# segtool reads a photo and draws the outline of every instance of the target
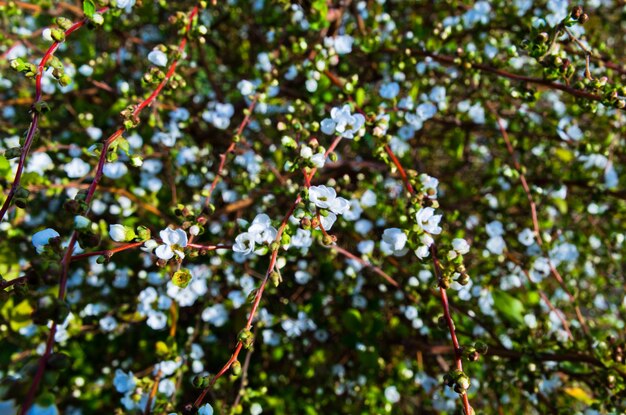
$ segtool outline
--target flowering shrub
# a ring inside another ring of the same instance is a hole
[[[0,186],[2,190],[0,213],[0,414],[93,414],[108,413],[177,414],[456,413],[460,414],[549,413],[605,414],[626,411],[624,248],[623,136],[626,89],[621,55],[623,3],[606,0],[573,7],[564,1],[447,2],[232,0],[224,2],[105,0],[38,2],[0,2],[3,28],[0,35]]]

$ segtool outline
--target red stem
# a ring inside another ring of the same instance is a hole
[[[575,297],[571,293],[561,275],[554,265],[548,253],[545,249],[541,236],[536,206],[533,196],[521,166],[514,152],[514,149],[502,120],[493,106],[489,104],[488,107],[496,118],[498,128],[505,142],[508,152],[512,159],[514,168],[518,173],[520,177],[520,182],[529,202],[531,210],[531,215],[534,231],[534,239],[545,257],[548,261],[550,271],[553,276],[560,285],[574,306],[577,317],[585,333],[590,334],[585,320],[580,309],[576,303]],[[574,340],[567,324],[563,325],[569,336],[571,340]]]
[[[443,306],[444,314],[452,340],[455,351],[455,362],[457,369],[461,371],[463,370],[461,349],[457,338],[454,323],[450,311],[449,303],[446,291],[444,288],[440,287],[440,294],[442,306]],[[405,171],[399,160],[388,144],[385,149],[394,164],[398,170],[403,180],[405,186],[408,192],[413,195],[415,191],[409,180]],[[434,243],[430,246],[436,276],[438,281],[441,280],[440,269],[440,264],[436,254],[436,247]],[[467,394],[467,392],[460,395],[462,400],[465,414],[470,415],[472,411]]]
[[[35,96],[35,100],[31,108],[33,114],[31,123],[26,136],[18,164],[15,177],[10,190],[0,210],[0,222],[2,221],[11,204],[13,198],[20,184],[26,160],[33,142],[38,126],[39,118],[39,113],[34,110],[34,106],[41,101],[42,93],[42,78],[45,71],[45,65],[57,49],[60,43],[55,41],[49,48],[42,58],[38,66],[35,79],[36,85]],[[66,38],[87,23],[90,19],[87,18],[75,23],[64,32]],[[98,10],[98,13],[103,13],[107,11],[108,7]]]
[[[272,252],[271,258],[264,278],[255,295],[253,305],[250,311],[245,328],[249,330],[251,327],[270,275],[275,266],[279,250]],[[206,395],[215,382],[226,373],[237,359],[243,347],[242,343],[238,341],[234,351],[230,358],[217,374],[212,378],[208,387],[203,390],[194,403],[195,408],[200,407]],[[302,199],[299,194],[296,199],[284,217],[278,230],[275,241],[280,242],[283,233],[288,223],[289,219]],[[336,148],[343,137],[336,137],[329,147],[326,152],[326,156]],[[309,188],[312,177],[317,171],[316,167],[307,174],[305,173],[305,182]]]
[[[30,387],[26,398],[20,410],[20,415],[25,415],[32,404],[39,385],[43,377],[45,370],[47,361],[51,353],[54,342],[54,335],[56,331],[56,322],[53,322],[46,344],[46,349],[39,361],[37,372]],[[89,186],[85,202],[88,206],[92,199],[102,175],[108,149],[113,142],[126,131],[124,127],[122,127],[105,140],[98,163],[96,173],[92,182]],[[70,239],[68,246],[61,263],[62,267],[59,285],[58,297],[61,301],[65,298],[67,279],[70,264],[72,260],[72,255],[78,234],[75,230]],[[165,77],[150,96],[140,104],[133,112],[133,117],[137,116],[141,110],[151,104],[156,98],[158,94],[169,80],[173,74],[178,63],[178,59],[173,61]],[[189,16],[189,22],[187,26],[187,35],[190,31],[191,27],[194,18],[198,11],[198,6],[195,6]],[[179,46],[178,51],[181,56],[188,39],[184,37]],[[72,32],[82,25],[87,20],[83,20],[80,26],[73,25],[68,31]]]
[[[211,197],[220,179],[223,172],[228,154],[234,151],[237,143],[233,138],[231,143],[225,152],[220,155],[220,163],[215,177],[212,183],[208,193],[205,200],[205,206],[209,205]],[[247,125],[250,121],[252,113],[258,99],[258,95],[255,95],[252,101],[247,109],[248,112],[237,129],[236,136],[240,136]]]

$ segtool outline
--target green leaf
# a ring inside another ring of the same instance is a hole
[[[522,302],[508,293],[501,291],[494,291],[493,294],[495,308],[497,309],[501,316],[512,322],[515,322],[520,324],[524,324],[523,316],[525,312],[524,306]]]
[[[593,404],[595,401],[592,396],[589,395],[586,391],[579,387],[568,387],[564,388],[565,393],[566,393],[579,401],[583,402],[584,404],[589,405]]]
[[[347,331],[354,332],[358,331],[361,327],[362,319],[361,314],[358,310],[354,309],[349,309],[343,314],[342,318],[342,322],[344,327]]]
[[[4,157],[5,156],[0,155],[0,177],[2,177],[6,175],[11,170],[9,161]]]
[[[18,304],[14,306],[13,300],[11,297],[5,304],[0,311],[0,315],[6,320],[8,319],[11,330],[16,331],[30,324],[31,320],[31,314],[33,310],[27,300],[23,300]]]
[[[93,0],[84,0],[83,3],[83,10],[85,15],[89,18],[93,18],[94,15],[96,10]]]

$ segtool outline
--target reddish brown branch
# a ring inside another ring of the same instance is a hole
[[[225,166],[228,154],[232,153],[235,149],[237,141],[234,137],[230,144],[225,152],[220,155],[220,163],[215,176],[205,200],[205,206],[209,206],[211,197],[223,173]],[[258,95],[255,95],[247,109],[247,112],[244,118],[240,124],[237,130],[235,137],[240,137],[246,127],[249,123],[255,106],[258,99]]]
[[[25,400],[20,410],[20,415],[25,415],[32,404],[39,385],[43,377],[46,368],[46,364],[51,354],[57,327],[57,323],[53,321],[48,337],[44,353],[40,359],[37,370],[30,387]],[[99,182],[103,175],[103,170],[108,150],[112,143],[126,131],[125,127],[121,127],[104,141],[94,179],[90,185],[84,202],[89,206]],[[61,273],[59,285],[58,298],[62,301],[65,297],[69,267],[72,260],[72,254],[79,234],[75,230],[71,236],[68,246],[61,263]],[[133,118],[138,116],[140,111],[152,103],[157,98],[158,94],[173,75],[179,61],[177,58],[172,63],[165,77],[159,84],[151,95],[136,107],[132,114]],[[194,19],[198,11],[198,6],[195,6],[189,16],[189,21],[187,27],[186,35],[189,34]],[[178,50],[178,55],[182,57],[187,41],[186,36],[181,41]],[[38,92],[37,100],[39,100],[41,93],[40,85],[41,79],[38,73],[38,80],[37,84]],[[65,34],[70,33],[84,24],[86,21],[85,19],[80,26],[73,25]],[[56,47],[49,49],[49,54],[53,53]],[[39,69],[43,69],[42,62]],[[45,64],[44,60],[41,61]]]
[[[246,330],[250,330],[251,327],[269,278],[275,267],[279,250],[278,249],[272,252],[267,270],[263,279],[255,295],[252,307],[249,314],[245,328]],[[236,345],[233,353],[227,362],[211,380],[209,386],[203,390],[195,401],[193,406],[199,408],[207,394],[216,381],[226,373],[237,359],[243,347],[243,343],[239,340]],[[291,216],[300,202],[302,201],[302,196],[298,195],[294,202],[284,217],[278,230],[275,242],[279,242]],[[342,138],[337,136],[325,153],[326,156],[336,148]],[[317,172],[317,168],[313,168],[307,175],[305,172],[305,183],[309,185],[313,176]]]
[[[456,334],[454,323],[450,311],[449,302],[447,296],[446,290],[440,286],[440,297],[444,312],[444,317],[447,323],[455,351],[455,362],[456,366],[459,371],[463,371],[461,350],[459,344]],[[386,144],[385,149],[394,164],[398,170],[402,178],[407,191],[412,195],[416,192],[415,191],[409,180],[407,175],[402,165],[390,147]],[[439,282],[442,278],[440,274],[441,266],[436,254],[437,252],[434,242],[430,247],[436,276]],[[465,414],[469,415],[473,413],[466,391],[461,396]]]
[[[54,54],[61,42],[54,41],[42,58],[38,66],[35,81],[36,85],[35,96],[35,100],[31,108],[32,116],[32,120],[27,133],[21,152],[14,180],[12,184],[9,192],[0,210],[0,221],[2,221],[20,184],[21,179],[27,157],[35,137],[39,125],[40,113],[34,108],[38,103],[42,102],[42,78],[45,71],[45,67],[48,61]],[[64,33],[66,38],[86,24],[90,20],[86,18],[69,27]],[[98,10],[98,13],[103,13],[107,11],[108,7]]]
[[[488,108],[495,116],[499,130],[506,144],[507,149],[513,161],[513,166],[518,173],[520,178],[520,182],[529,202],[531,210],[531,215],[534,231],[535,240],[548,262],[551,273],[562,288],[574,306],[577,317],[585,334],[589,335],[589,330],[575,298],[571,293],[561,275],[554,265],[550,257],[543,244],[539,224],[535,201],[521,166],[516,156],[511,142],[503,122],[495,109],[491,104],[487,104]],[[571,339],[573,339],[572,335],[567,324],[564,327],[568,333]]]

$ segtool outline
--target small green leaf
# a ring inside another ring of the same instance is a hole
[[[95,7],[93,0],[84,0],[83,3],[83,10],[85,15],[89,18],[93,18],[94,15],[96,10]]]
[[[502,291],[494,291],[493,294],[494,302],[494,306],[503,317],[512,322],[516,322],[520,324],[524,324],[523,316],[525,311],[523,303],[518,299],[507,293]]]

